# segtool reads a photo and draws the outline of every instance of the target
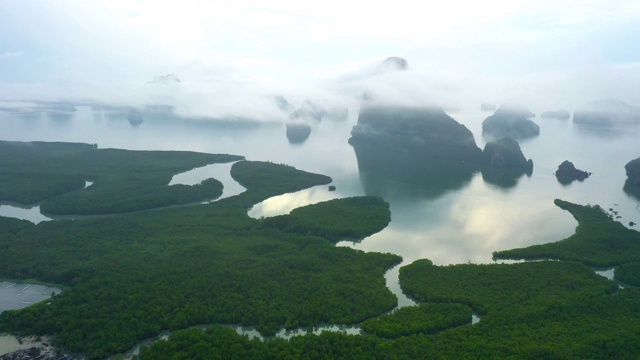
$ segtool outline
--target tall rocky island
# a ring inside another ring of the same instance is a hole
[[[625,168],[627,179],[624,186],[624,191],[629,194],[639,199],[640,199],[640,157],[628,162],[625,166]]]
[[[365,150],[367,153],[376,152],[375,162],[387,157],[395,162],[406,162],[416,165],[436,167],[467,166],[480,162],[482,151],[477,146],[470,130],[446,114],[441,108],[435,107],[365,106],[360,112],[357,125],[353,128],[349,142],[358,154]]]
[[[506,105],[497,109],[494,114],[486,118],[482,124],[482,131],[484,136],[495,139],[505,138],[507,137],[515,139],[525,139],[535,137],[540,134],[540,127],[530,119],[536,115],[523,106],[513,105]]]
[[[364,186],[368,193],[380,194],[393,183],[414,184],[420,187],[419,191],[430,196],[436,196],[447,190],[457,189],[463,186],[470,180],[474,173],[480,170],[502,168],[515,168],[519,170],[511,173],[515,179],[525,173],[530,173],[533,162],[525,160],[516,141],[509,139],[490,144],[486,154],[477,146],[470,130],[446,114],[443,109],[433,106],[417,107],[374,104],[364,104],[360,112],[357,124],[352,130],[349,142],[354,148]]]
[[[477,147],[472,132],[446,114],[440,107],[415,107],[392,105],[365,104],[360,111],[357,124],[352,130],[349,142],[354,148],[362,181],[367,193],[379,195],[402,192],[409,188],[407,184],[415,185],[412,191],[428,197],[436,197],[447,191],[461,188],[471,179],[481,159],[482,151]]]

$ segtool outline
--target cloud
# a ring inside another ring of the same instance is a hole
[[[640,53],[635,45],[640,39],[640,4],[635,1],[538,1],[520,0],[477,2],[454,0],[443,3],[420,3],[404,0],[394,2],[282,1],[187,1],[179,3],[139,0],[116,0],[91,2],[34,0],[27,2],[0,3],[0,45],[0,60],[21,58],[0,69],[0,99],[67,98],[77,97],[132,104],[167,101],[185,114],[241,117],[252,116],[266,120],[280,117],[270,100],[273,95],[284,95],[295,105],[307,99],[353,105],[365,91],[376,91],[381,97],[414,104],[435,103],[451,107],[464,102],[505,101],[520,98],[520,102],[569,106],[599,97],[618,97],[639,105],[637,84]],[[388,56],[401,56],[409,61],[410,71],[400,73],[378,72],[376,66]],[[175,73],[182,81],[180,88],[151,89],[146,83],[154,76]]]
[[[6,51],[8,52],[1,53],[0,56],[0,60],[4,60],[11,59],[23,56],[25,54],[22,52],[12,52]]]

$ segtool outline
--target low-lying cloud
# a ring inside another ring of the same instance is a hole
[[[563,108],[571,110],[593,99],[616,98],[640,106],[640,53],[633,49],[640,38],[640,5],[632,1],[600,1],[567,3],[518,1],[487,3],[468,9],[469,2],[459,1],[429,9],[427,13],[410,1],[384,6],[377,4],[305,4],[242,2],[211,4],[192,2],[178,6],[141,1],[81,3],[63,0],[54,4],[36,1],[0,3],[0,101],[89,101],[137,107],[162,104],[171,106],[178,115],[205,118],[237,118],[264,121],[287,121],[288,114],[279,109],[273,97],[282,95],[296,108],[308,100],[327,106],[357,108],[365,92],[383,101],[411,105],[438,105],[451,110],[466,104],[518,102],[539,110]],[[384,62],[390,55],[407,59],[408,67],[403,72]],[[147,84],[155,77],[174,73],[181,81],[174,84]]]

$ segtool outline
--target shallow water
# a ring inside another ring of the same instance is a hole
[[[0,216],[16,218],[27,220],[32,222],[36,224],[45,221],[51,220],[52,219],[42,214],[41,214],[39,205],[30,206],[26,206],[15,204],[4,203],[0,205]]]
[[[19,309],[48,299],[55,295],[59,294],[62,290],[56,287],[49,287],[51,286],[3,281],[0,284],[0,313],[7,310]]]
[[[200,183],[204,180],[211,178],[213,178],[219,181],[223,184],[223,191],[222,195],[213,201],[216,201],[243,193],[246,189],[232,178],[230,174],[230,170],[234,163],[225,163],[223,164],[212,164],[190,170],[173,176],[168,185],[170,186],[180,184],[192,186]]]

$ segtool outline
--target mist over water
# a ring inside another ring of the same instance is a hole
[[[63,123],[44,116],[26,121],[15,114],[1,113],[0,121],[9,125],[2,140],[27,141],[62,141],[96,143],[101,148],[184,150],[243,155],[249,160],[259,160],[292,165],[303,170],[332,176],[336,191],[329,192],[328,187],[318,187],[273,198],[255,206],[250,212],[252,217],[271,216],[287,213],[295,207],[339,197],[366,195],[380,195],[391,204],[392,220],[386,229],[359,242],[343,242],[338,246],[348,246],[367,251],[388,252],[402,255],[406,264],[421,258],[430,258],[435,264],[476,263],[489,263],[493,251],[514,248],[560,240],[572,234],[577,223],[569,213],[556,207],[552,201],[557,198],[581,204],[599,204],[605,209],[614,208],[622,218],[618,220],[627,226],[630,220],[640,224],[640,213],[636,208],[640,201],[623,192],[625,176],[624,164],[637,157],[637,125],[620,132],[603,129],[581,129],[570,120],[534,119],[541,127],[540,136],[520,143],[524,156],[533,160],[535,166],[531,176],[523,175],[506,183],[487,181],[479,171],[452,186],[443,186],[438,183],[409,183],[380,178],[361,171],[353,148],[348,143],[351,129],[357,121],[357,114],[351,113],[347,119],[340,121],[322,121],[314,125],[310,137],[302,144],[290,144],[286,136],[286,127],[281,123],[254,123],[242,126],[235,123],[157,119],[146,120],[139,126],[131,126],[125,118],[109,117],[102,111],[82,107]],[[480,123],[491,113],[480,111],[479,104],[470,104],[448,114],[471,129],[479,147],[485,147]],[[589,179],[562,186],[553,174],[563,160],[570,160],[579,168],[593,173]],[[445,184],[448,175],[441,174]]]

